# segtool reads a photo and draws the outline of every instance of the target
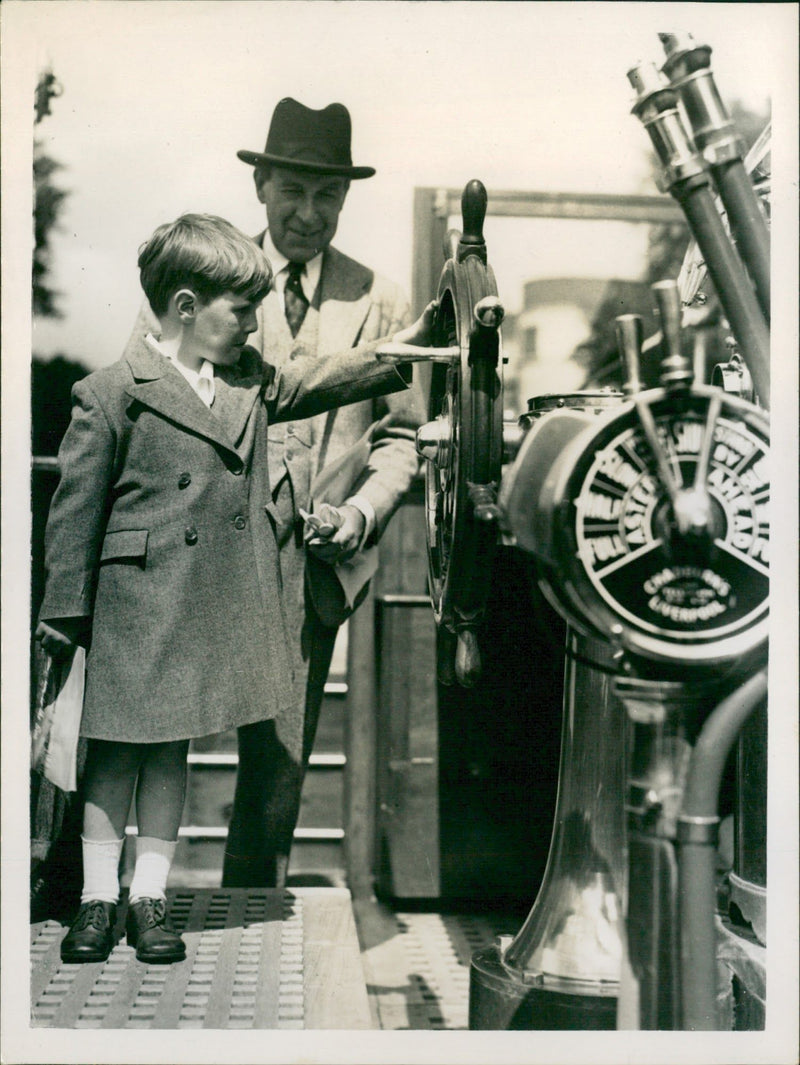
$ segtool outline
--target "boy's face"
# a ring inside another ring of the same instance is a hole
[[[228,291],[206,303],[196,300],[192,338],[193,354],[214,364],[223,366],[234,365],[238,360],[249,335],[257,329],[256,311],[261,301],[253,301]]]
[[[272,167],[268,177],[256,184],[259,200],[266,206],[269,234],[277,250],[293,262],[307,262],[330,243],[337,229],[339,215],[343,205],[349,184],[346,178],[336,175],[328,176],[302,172],[280,167]]]

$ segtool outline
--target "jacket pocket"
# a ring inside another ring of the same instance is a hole
[[[313,428],[310,420],[307,419],[293,422],[287,427],[287,438],[296,440],[303,445],[310,448],[313,442]]]
[[[287,422],[270,423],[267,434],[268,448],[276,453],[285,447],[293,441],[297,441],[304,446],[311,448],[313,441],[313,426],[310,419],[302,419],[297,421]]]
[[[100,559],[101,563],[113,560],[137,560],[144,563],[146,557],[149,532],[145,530],[118,530],[107,533],[103,542]]]

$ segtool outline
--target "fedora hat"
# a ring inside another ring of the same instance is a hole
[[[351,120],[347,108],[340,103],[333,103],[320,110],[311,109],[289,97],[279,101],[274,110],[264,152],[237,151],[238,158],[250,165],[257,166],[268,164],[314,173],[346,176],[352,179],[368,178],[375,174],[375,168],[353,166],[351,156]]]

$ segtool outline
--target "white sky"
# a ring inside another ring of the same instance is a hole
[[[35,133],[63,167],[57,182],[70,192],[53,245],[52,285],[62,292],[63,319],[36,322],[33,349],[40,354],[68,353],[94,367],[117,359],[140,302],[135,251],[157,225],[188,210],[217,212],[250,233],[263,228],[264,213],[253,192],[252,169],[235,158],[238,148],[262,150],[273,105],[286,94],[316,108],[340,99],[353,113],[353,162],[377,167],[377,177],[352,184],[335,244],[410,289],[413,187],[424,185],[461,185],[474,176],[492,188],[649,193],[650,141],[630,109],[633,96],[625,72],[640,59],[663,60],[657,30],[686,29],[713,47],[713,68],[724,100],[737,96],[756,109],[782,90],[794,65],[794,5],[766,4],[511,3],[297,2],[49,0],[4,0],[4,59],[20,66],[14,84],[22,101],[20,139],[29,142],[32,92],[38,72],[50,65],[64,89]],[[544,238],[526,255],[527,237],[519,236],[504,257],[514,257],[513,269],[494,256],[500,291],[514,310],[519,277],[564,272],[554,254],[559,242]],[[626,249],[588,240],[583,251],[585,275],[615,274]]]

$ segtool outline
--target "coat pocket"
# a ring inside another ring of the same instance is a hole
[[[100,562],[117,561],[137,561],[143,565],[146,559],[149,530],[118,530],[106,533],[101,550]]]

